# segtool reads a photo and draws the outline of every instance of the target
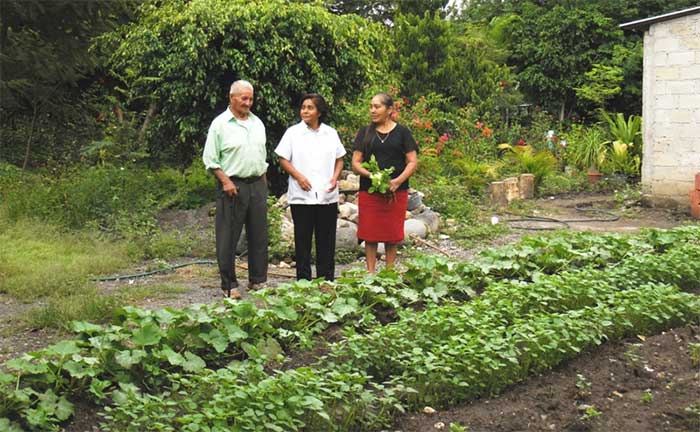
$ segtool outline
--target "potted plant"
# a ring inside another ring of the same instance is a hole
[[[605,160],[609,141],[605,139],[605,135],[602,129],[594,126],[588,129],[582,134],[577,142],[573,143],[573,157],[575,164],[584,169],[588,170],[589,183],[595,183],[600,179],[602,175],[598,169]]]

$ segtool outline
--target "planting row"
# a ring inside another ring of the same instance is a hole
[[[133,387],[122,389],[115,405],[107,409],[108,430],[232,430],[243,431],[266,430],[371,430],[389,425],[393,413],[425,405],[443,406],[496,392],[534,373],[548,369],[607,339],[616,339],[633,334],[651,334],[666,328],[697,320],[700,313],[700,299],[696,295],[680,292],[676,287],[660,283],[648,283],[621,290],[612,283],[603,283],[597,289],[595,301],[579,303],[575,288],[542,305],[521,303],[513,309],[504,301],[480,302],[481,298],[465,305],[435,306],[424,312],[404,311],[400,321],[354,336],[334,346],[332,352],[313,367],[266,374],[259,362],[238,363],[222,369],[186,377],[173,377],[173,391],[166,394],[146,394]],[[533,284],[507,284],[513,298],[527,299]],[[684,248],[686,260],[700,251],[696,248]],[[540,287],[565,288],[554,283]]]
[[[487,253],[474,263],[454,263],[438,257],[419,257],[409,262],[404,273],[387,272],[374,276],[359,273],[346,275],[335,284],[302,281],[258,294],[267,306],[261,309],[248,302],[226,302],[216,305],[200,305],[180,311],[169,309],[150,311],[125,306],[115,324],[106,327],[77,321],[71,325],[80,339],[64,342],[6,363],[12,374],[0,374],[0,417],[8,417],[35,428],[49,428],[73,414],[69,399],[89,397],[99,402],[109,397],[117,382],[130,384],[148,392],[170,387],[173,374],[202,373],[225,365],[233,360],[282,358],[285,347],[310,348],[315,335],[332,323],[347,323],[367,329],[377,327],[377,314],[387,317],[404,306],[418,303],[433,304],[465,300],[492,281],[507,276],[535,281],[530,284],[520,281],[504,281],[490,285],[485,294],[472,303],[475,320],[494,319],[489,313],[499,310],[513,318],[538,305],[547,305],[564,298],[571,302],[564,309],[594,304],[600,293],[600,284],[633,286],[652,281],[681,285],[691,283],[700,273],[699,261],[686,259],[694,252],[686,249],[700,243],[700,228],[687,227],[665,232],[653,231],[637,236],[577,234],[525,239],[519,245]],[[572,271],[553,276],[542,276],[558,268],[588,267],[580,272]],[[617,265],[610,272],[595,269],[606,265]],[[465,332],[463,328],[453,328],[451,332]],[[586,281],[596,281],[597,285],[588,286]],[[667,251],[659,257],[653,253]]]

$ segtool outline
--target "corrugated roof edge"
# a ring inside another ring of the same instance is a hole
[[[653,24],[659,22],[665,21],[696,13],[700,13],[700,6],[698,6],[689,8],[652,17],[620,24],[619,27],[626,30],[638,30],[640,29],[645,30]]]

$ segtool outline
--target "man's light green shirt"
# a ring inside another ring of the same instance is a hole
[[[221,169],[227,176],[246,177],[260,176],[266,172],[268,165],[266,161],[266,134],[264,125],[258,117],[249,112],[247,125],[243,125],[236,119],[228,107],[224,112],[215,118],[210,126],[203,154],[203,163],[208,170]]]

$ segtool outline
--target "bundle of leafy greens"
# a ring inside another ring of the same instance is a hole
[[[368,190],[369,193],[390,194],[390,182],[391,178],[390,175],[395,170],[394,166],[386,169],[380,169],[378,164],[374,155],[372,155],[369,161],[363,163],[361,166],[370,171],[370,177],[372,184]]]

